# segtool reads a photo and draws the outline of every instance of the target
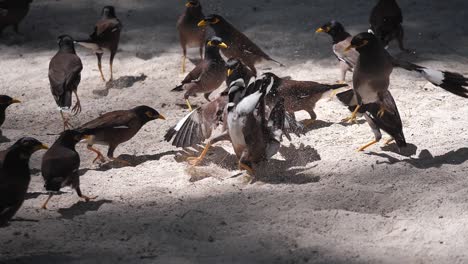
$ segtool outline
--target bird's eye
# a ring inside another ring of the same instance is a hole
[[[221,21],[217,18],[214,18],[212,22],[212,24],[216,24],[220,22]]]
[[[149,111],[148,110],[145,114],[147,117],[152,118],[153,117],[153,113]]]

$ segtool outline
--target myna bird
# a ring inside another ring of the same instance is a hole
[[[209,96],[212,92],[220,87],[226,78],[226,67],[224,59],[220,56],[219,50],[229,48],[220,37],[212,37],[206,42],[205,53],[205,57],[185,78],[180,85],[171,90],[174,91],[181,91],[185,90],[184,98],[190,111],[193,111],[188,97],[197,95],[199,93],[204,93],[204,97],[209,101]]]
[[[228,45],[227,49],[222,50],[223,54],[228,58],[238,58],[252,70],[256,76],[255,64],[264,60],[271,61],[283,66],[281,63],[273,59],[263,51],[246,36],[238,30],[224,18],[219,15],[213,14],[206,17],[198,23],[198,26],[202,27],[210,25],[217,36],[223,39],[224,42]]]
[[[377,112],[378,117],[382,117],[387,114],[393,115],[397,115],[397,111],[396,107],[392,107],[390,103],[385,103],[388,99],[388,90],[391,74],[394,67],[398,62],[400,67],[406,66],[408,70],[412,70],[420,73],[430,82],[452,93],[462,97],[468,98],[468,89],[464,86],[468,86],[468,79],[457,73],[439,71],[422,67],[417,65],[396,60],[389,55],[375,35],[366,32],[358,34],[352,39],[351,44],[348,49],[355,48],[360,54],[353,76],[353,88],[356,102],[356,106],[351,117],[347,120],[351,121],[355,120],[357,114],[362,106],[375,103],[381,108]]]
[[[377,48],[375,52],[369,55],[368,60],[375,53],[380,53],[378,61],[379,63],[383,61],[388,65],[390,63],[392,68],[401,68],[410,71],[419,73],[424,78],[431,83],[457,95],[464,97],[468,96],[468,90],[464,87],[468,85],[468,79],[458,73],[437,70],[428,68],[402,60],[393,57],[387,52]],[[354,48],[370,40],[363,39],[365,36],[373,41],[378,41],[377,38],[372,36],[372,34],[367,34],[361,33],[356,36],[356,40],[362,39],[359,44],[354,45],[350,42],[355,38],[347,38],[333,45],[333,50],[338,59],[346,63],[350,71],[355,68],[359,59],[359,54],[363,54]],[[317,29],[317,32],[326,32],[330,34],[334,40],[334,43],[348,34],[340,23],[332,21]],[[370,53],[366,50],[373,50],[365,48],[363,52]],[[346,32],[337,34],[336,32],[342,32]],[[375,44],[376,46],[380,44]]]
[[[5,110],[11,105],[16,103],[20,103],[21,101],[17,99],[11,98],[10,96],[4,95],[0,95],[0,129],[3,124],[5,120],[6,116]],[[1,132],[0,134],[1,136]]]
[[[102,71],[101,62],[102,57],[105,49],[110,52],[110,80],[114,79],[113,78],[113,61],[118,49],[122,24],[116,16],[115,10],[113,6],[106,6],[102,9],[101,18],[96,24],[94,30],[89,39],[85,40],[81,40],[75,41],[79,44],[91,50],[96,54],[98,62],[98,67],[103,81],[105,82],[106,80]]]
[[[279,99],[275,106],[267,113],[265,101],[265,97],[272,85],[273,79],[265,77],[253,83],[248,87],[241,87],[242,82],[236,82],[232,84],[229,90],[229,102],[227,108],[228,114],[227,121],[229,133],[234,150],[239,161],[239,169],[246,170],[251,178],[255,175],[254,165],[267,160],[277,153],[279,149],[284,127],[285,116],[284,101]]]
[[[9,26],[13,26],[14,31],[18,34],[19,32],[19,24],[25,17],[29,11],[30,4],[33,0],[4,0],[0,2],[0,10],[2,10],[0,17],[0,36],[4,29]]]
[[[59,192],[62,187],[70,186],[75,189],[79,197],[87,201],[97,198],[95,197],[89,197],[82,194],[80,187],[80,182],[78,172],[80,164],[80,157],[75,148],[76,144],[87,137],[86,135],[74,130],[67,130],[62,132],[56,141],[44,155],[42,161],[41,171],[45,182],[44,187],[49,192],[49,196],[41,208],[43,209],[47,209],[47,205],[54,194],[54,192]]]
[[[267,105],[272,106],[272,104],[276,104],[276,98],[282,98],[286,112],[293,117],[295,112],[303,110],[307,112],[310,116],[310,119],[305,121],[305,125],[309,125],[315,121],[317,116],[314,110],[316,103],[328,92],[344,87],[349,86],[346,84],[323,84],[311,81],[300,81],[284,79],[270,72],[262,74],[268,78],[272,78],[274,83],[277,83],[271,89],[266,96]]]
[[[370,32],[375,34],[380,40],[384,46],[388,46],[393,39],[397,39],[399,46],[400,50],[408,52],[409,50],[405,49],[403,42],[404,34],[404,30],[402,25],[403,21],[403,18],[401,10],[396,1],[397,0],[379,0],[376,6],[372,9],[369,20],[370,24]]]
[[[363,151],[369,147],[379,142],[382,138],[381,129],[392,137],[384,143],[387,145],[394,139],[399,149],[407,146],[403,131],[402,122],[395,102],[389,90],[383,93],[382,100],[380,102],[363,105],[359,108],[359,113],[363,114],[367,122],[373,131],[375,139],[366,144],[358,149],[358,151]],[[339,93],[336,96],[342,103],[349,107],[351,113],[357,105],[357,101],[353,89]],[[390,109],[383,115],[379,114],[380,108]]]
[[[199,165],[206,155],[210,147],[214,144],[220,141],[229,140],[229,135],[227,131],[226,117],[227,113],[226,109],[227,101],[227,92],[224,92],[214,100],[205,104],[194,110],[184,117],[173,127],[168,130],[165,136],[165,140],[168,142],[172,141],[173,146],[184,148],[193,147],[206,141],[207,143],[199,157],[190,157],[188,160],[191,165]]]
[[[333,20],[316,29],[316,33],[326,33],[332,37],[333,45],[333,51],[338,60],[341,73],[340,83],[344,83],[346,79],[346,75],[347,71],[352,72],[358,60],[359,54],[356,50],[352,49],[346,52],[345,49],[351,44],[352,36],[347,32],[342,24],[337,21]]]
[[[227,87],[229,87],[233,81],[235,81],[239,79],[243,80],[245,84],[248,84],[251,79],[256,77],[254,73],[254,72],[238,59],[234,58],[230,58],[226,63],[227,74],[226,83]]]
[[[114,158],[114,151],[118,145],[129,140],[148,122],[157,119],[166,119],[154,109],[148,106],[142,105],[129,110],[120,110],[107,113],[79,127],[77,131],[90,136],[86,139],[87,147],[88,149],[96,153],[97,155],[93,162],[95,162],[99,159],[102,163],[106,160],[99,150],[92,148],[94,144],[110,146],[109,147],[107,154],[108,159],[119,161],[126,164],[127,162]]]
[[[205,38],[206,32],[205,28],[199,27],[197,26],[198,22],[204,18],[201,5],[198,0],[190,0],[185,4],[186,8],[184,13],[180,16],[177,22],[177,29],[179,33],[179,37],[181,46],[183,50],[182,72],[185,73],[185,66],[187,51],[187,47],[199,47],[200,57],[202,60],[203,56],[203,48],[205,44]]]
[[[69,110],[72,104],[72,92],[76,97],[76,102],[71,111],[75,115],[81,112],[81,104],[77,92],[79,84],[81,80],[81,72],[83,68],[82,63],[75,51],[73,39],[69,36],[63,35],[58,37],[58,43],[59,49],[55,56],[51,60],[49,66],[49,73],[48,73],[50,84],[52,94],[59,108],[63,120],[64,130],[70,127],[68,121],[63,112]]]
[[[31,177],[30,178],[29,159],[33,153],[41,149],[47,149],[47,147],[37,140],[33,138],[26,137],[19,140],[0,155],[3,157],[0,167],[0,227],[7,225],[9,221],[19,209],[24,202]]]

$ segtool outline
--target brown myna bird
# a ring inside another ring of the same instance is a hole
[[[77,92],[79,84],[81,80],[81,72],[83,68],[82,63],[75,51],[73,39],[69,36],[63,35],[58,37],[58,43],[59,49],[55,56],[51,60],[49,66],[49,73],[48,73],[50,84],[52,94],[59,108],[63,120],[64,130],[69,126],[68,119],[63,112],[69,110],[72,104],[72,92],[76,97],[76,102],[71,111],[75,115],[81,112],[81,104]]]
[[[113,78],[113,61],[118,49],[122,24],[116,16],[115,10],[113,6],[106,6],[102,9],[101,18],[96,24],[94,30],[89,39],[76,41],[79,44],[91,50],[96,54],[98,62],[98,67],[103,81],[105,82],[106,80],[102,71],[101,62],[102,57],[105,50],[110,51],[110,80],[114,79]]]
[[[206,32],[205,28],[199,27],[197,26],[198,22],[204,18],[201,5],[198,0],[190,0],[185,4],[186,8],[184,13],[180,16],[177,22],[177,29],[179,33],[179,37],[181,46],[183,50],[182,72],[185,72],[185,66],[187,51],[187,47],[199,47],[200,54],[200,58],[203,59],[203,48],[205,44],[205,40]]]
[[[37,140],[33,138],[26,137],[19,140],[0,155],[3,157],[0,167],[0,227],[6,225],[19,209],[23,203],[28,189],[31,177],[30,178],[29,159],[33,153],[41,149],[47,149],[47,147]]]
[[[359,148],[358,151],[363,151],[369,147],[379,142],[382,138],[381,129],[392,137],[384,143],[387,145],[394,139],[399,149],[407,146],[403,131],[402,122],[395,102],[389,90],[383,93],[382,101],[374,103],[363,105],[360,107],[359,111],[364,117],[371,128],[374,134],[375,139]],[[339,93],[336,95],[339,100],[348,107],[351,112],[354,110],[357,105],[357,101],[353,89]],[[383,115],[379,114],[380,108],[391,109]]]
[[[43,209],[47,209],[47,205],[54,194],[54,192],[59,192],[62,187],[69,186],[76,190],[78,196],[86,201],[97,198],[95,197],[89,197],[82,194],[80,187],[80,182],[78,172],[80,164],[80,157],[75,148],[76,144],[87,137],[86,135],[74,130],[63,131],[55,142],[43,156],[41,170],[45,183],[44,187],[49,192],[49,196],[41,208]]]
[[[356,35],[352,40],[349,49],[354,48],[360,53],[359,59],[355,68],[353,76],[353,88],[357,105],[352,115],[348,120],[351,121],[355,120],[357,114],[362,106],[375,103],[381,108],[376,112],[379,117],[386,115],[397,115],[397,108],[390,103],[388,89],[390,81],[390,75],[392,72],[394,65],[398,62],[400,67],[406,67],[406,69],[415,71],[420,73],[430,82],[452,93],[462,97],[468,98],[468,80],[460,74],[429,69],[413,64],[397,61],[389,55],[375,35],[366,32]]]
[[[352,36],[347,32],[342,24],[337,21],[333,20],[325,24],[317,29],[315,33],[326,33],[332,37],[333,45],[333,51],[339,62],[339,66],[341,73],[340,83],[344,83],[346,80],[346,75],[347,71],[352,72],[358,60],[359,54],[356,50],[352,49],[346,52],[345,53],[345,49],[351,44]]]
[[[198,26],[203,27],[209,25],[214,31],[217,36],[223,39],[224,42],[228,45],[227,49],[222,50],[223,54],[228,58],[238,58],[252,70],[256,76],[255,64],[264,60],[271,61],[283,66],[281,63],[273,59],[263,51],[246,36],[238,30],[224,18],[219,15],[213,14],[206,17],[198,23]]]
[[[16,103],[20,103],[22,101],[9,97],[11,96],[4,95],[0,95],[0,129],[3,124],[5,120],[6,116],[5,110],[11,105]],[[1,129],[0,131],[0,136],[1,134]]]
[[[4,29],[9,26],[13,26],[14,31],[19,34],[19,24],[24,18],[28,14],[29,10],[30,4],[33,0],[4,0],[0,2],[0,36]]]
[[[220,56],[219,50],[229,48],[220,37],[212,37],[206,42],[205,53],[205,57],[185,78],[180,85],[171,90],[174,91],[181,91],[185,90],[184,98],[190,111],[193,111],[188,97],[197,95],[199,93],[204,93],[205,98],[209,101],[209,95],[215,90],[219,88],[226,79],[226,67],[224,59]]]
[[[384,46],[388,46],[390,42],[395,38],[398,42],[400,50],[408,52],[409,50],[405,49],[403,42],[404,34],[404,30],[402,25],[403,21],[403,18],[401,10],[396,1],[397,0],[379,0],[376,6],[372,9],[369,20],[370,24],[370,28],[369,32],[375,34],[380,40]]]
[[[323,84],[311,81],[302,81],[290,80],[281,78],[270,72],[262,74],[268,78],[273,78],[273,80],[277,85],[270,90],[266,96],[267,105],[270,106],[276,103],[276,98],[282,98],[286,112],[293,117],[295,112],[303,110],[307,112],[310,116],[310,119],[305,121],[306,126],[312,123],[316,120],[316,114],[314,110],[316,104],[324,95],[324,94],[333,90],[348,86],[347,84],[332,84],[334,85]]]
[[[118,145],[129,140],[148,122],[157,119],[166,119],[154,109],[150,107],[142,105],[129,110],[120,110],[107,113],[79,127],[77,130],[82,133],[91,136],[86,141],[88,149],[96,153],[97,155],[93,162],[95,162],[99,159],[102,163],[106,160],[99,150],[92,148],[94,144],[109,146],[107,157],[112,160],[116,160],[126,164],[127,162],[114,158],[114,151]]]
[[[263,77],[247,87],[240,85],[244,82],[234,82],[231,86],[229,92],[229,102],[227,108],[228,114],[227,121],[229,133],[234,150],[239,161],[239,168],[248,172],[248,176],[252,177],[256,174],[253,166],[269,159],[278,152],[283,133],[285,117],[284,101],[280,99],[268,113],[264,98],[273,85],[273,78]]]
[[[203,160],[211,146],[217,142],[230,139],[227,130],[226,118],[227,92],[224,92],[214,100],[205,104],[191,112],[179,121],[176,126],[173,127],[168,130],[165,136],[165,140],[168,142],[172,141],[173,146],[185,148],[195,146],[202,143],[207,139],[207,143],[199,157],[189,158],[188,160],[191,165],[198,165]]]

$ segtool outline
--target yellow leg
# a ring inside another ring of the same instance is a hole
[[[48,198],[47,199],[43,204],[41,207],[41,209],[47,209],[47,205],[51,198],[52,198],[53,194],[49,194]]]
[[[84,199],[87,203],[88,202],[91,200],[94,200],[99,197],[97,196],[90,197],[85,195],[81,195],[80,198]]]
[[[363,146],[358,149],[358,152],[364,151],[364,150],[373,145],[377,143],[378,141],[376,140],[374,140],[370,142]]]
[[[193,166],[197,166],[202,162],[206,155],[208,151],[211,146],[211,143],[208,143],[203,150],[199,157],[191,157],[187,158],[188,163],[192,165]]]
[[[255,172],[254,172],[253,168],[252,168],[249,166],[240,162],[239,163],[239,169],[241,170],[245,170],[249,173],[247,174],[254,175]]]
[[[333,90],[330,94],[330,98],[331,98],[335,97],[338,92],[338,90]],[[337,83],[342,84],[340,82]]]
[[[113,62],[111,62],[110,65],[110,81],[114,80],[113,79]]]
[[[344,122],[348,122],[351,123],[356,122],[356,117],[358,112],[361,107],[361,105],[357,105],[355,109],[352,113],[352,115],[348,118],[343,119]]]
[[[387,146],[388,145],[395,140],[393,139],[395,138],[391,138],[387,140],[386,140],[384,144],[385,145]]]
[[[97,156],[93,161],[94,164],[98,159],[102,162],[105,162],[105,158],[104,157],[100,151],[96,149],[91,146],[87,146],[88,150],[89,150],[97,154]]]
[[[190,112],[193,111],[192,107],[190,103],[189,99],[186,99],[186,103]]]

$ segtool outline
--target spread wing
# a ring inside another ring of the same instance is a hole
[[[345,50],[351,43],[352,36],[340,42],[333,45],[333,51],[337,58],[341,61],[347,64],[349,67],[354,68],[357,63],[359,57],[359,53],[354,49],[348,50],[350,51],[345,51]]]
[[[196,66],[184,79],[182,82],[182,84],[188,83],[199,80],[202,74],[208,66],[208,62],[205,60],[204,60],[199,63]]]

